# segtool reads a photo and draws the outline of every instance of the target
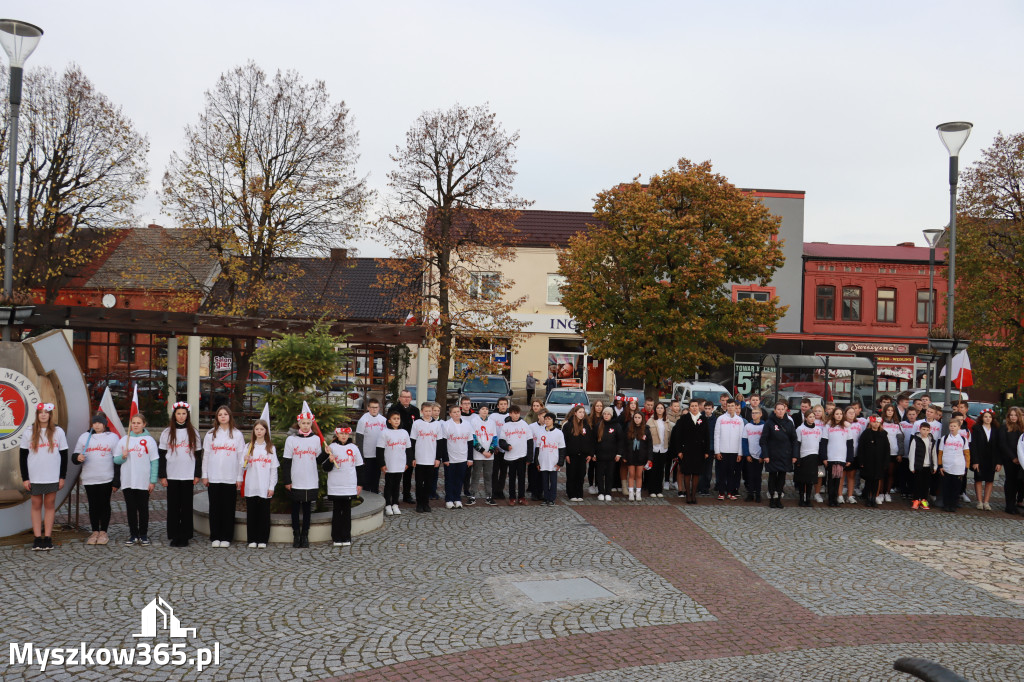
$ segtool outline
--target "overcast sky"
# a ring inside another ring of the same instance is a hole
[[[507,130],[520,132],[517,191],[541,210],[590,210],[596,193],[618,182],[668,169],[679,158],[707,160],[738,186],[806,191],[805,239],[846,243],[923,242],[920,229],[945,225],[948,219],[947,157],[934,125],[949,120],[971,120],[976,126],[961,155],[961,167],[975,161],[997,134],[1024,131],[1024,73],[1020,39],[1024,25],[1024,4],[1019,1],[695,2],[356,2],[88,2],[8,0],[0,13],[40,25],[46,34],[26,66],[79,64],[98,88],[120,105],[150,141],[150,197],[141,208],[142,218],[166,224],[154,194],[169,156],[183,141],[183,127],[197,119],[205,92],[223,71],[254,58],[265,70],[296,69],[307,79],[324,79],[333,97],[347,101],[360,134],[361,169],[372,187],[383,191],[391,152],[420,111],[488,101]],[[363,255],[384,255],[379,246],[360,244]]]

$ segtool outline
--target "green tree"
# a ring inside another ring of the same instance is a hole
[[[255,356],[258,363],[268,371],[275,381],[275,388],[269,399],[273,431],[280,434],[293,424],[305,400],[309,405],[329,442],[332,428],[349,416],[346,401],[332,400],[329,394],[333,378],[341,373],[350,353],[343,346],[346,337],[332,335],[327,324],[320,322],[304,334],[286,334],[256,351]]]
[[[732,300],[730,284],[743,283],[765,285],[784,261],[777,235],[780,222],[765,206],[713,172],[710,162],[695,164],[682,158],[675,167],[653,176],[646,185],[637,179],[599,193],[595,205],[595,225],[571,238],[568,247],[559,252],[560,273],[567,279],[562,289],[562,304],[577,321],[592,355],[611,359],[620,372],[643,379],[652,392],[663,378],[690,376],[701,364],[720,365],[729,359],[719,348],[726,345],[752,346],[761,344],[787,309],[777,301]]]
[[[1024,368],[1020,360],[1024,355],[1024,132],[1005,136],[1000,132],[989,148],[983,151],[982,158],[963,173],[958,199],[956,310],[956,327],[976,340],[969,352],[980,383],[995,387],[1019,387],[1024,381]]]

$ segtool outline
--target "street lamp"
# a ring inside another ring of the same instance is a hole
[[[928,327],[928,337],[931,338],[932,327],[934,320],[934,275],[936,247],[944,231],[941,229],[934,228],[923,230],[924,237],[929,247],[929,276],[928,307],[926,314],[926,318]],[[934,386],[934,378],[935,366],[933,357],[933,361],[929,363],[929,373],[928,387]]]
[[[9,98],[11,113],[11,131],[8,160],[7,210],[5,225],[3,291],[3,298],[9,302],[13,294],[14,244],[13,240],[15,207],[15,172],[18,138],[18,125],[20,109],[23,71],[24,63],[34,50],[43,34],[43,30],[35,25],[22,21],[9,19],[0,19],[0,43],[8,56],[10,64],[10,75]],[[2,341],[11,341],[11,328],[9,323],[2,327]]]
[[[949,154],[950,215],[949,226],[948,255],[947,328],[950,344],[946,360],[944,419],[944,432],[948,434],[948,424],[951,416],[952,360],[956,352],[956,343],[954,337],[955,262],[956,256],[956,192],[958,176],[958,153],[968,138],[974,124],[964,121],[942,123],[937,126],[938,133]]]

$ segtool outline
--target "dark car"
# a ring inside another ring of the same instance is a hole
[[[478,410],[481,406],[485,406],[492,411],[496,410],[498,400],[503,397],[508,397],[513,394],[508,382],[502,375],[485,375],[483,376],[467,378],[460,387],[460,397],[469,397],[474,411]]]

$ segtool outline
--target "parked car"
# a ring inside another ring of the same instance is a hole
[[[709,382],[681,382],[673,385],[673,399],[678,399],[684,407],[688,404],[691,398],[708,400],[712,402],[715,406],[719,406],[719,398],[722,393],[732,396],[731,391],[722,385]]]
[[[268,373],[263,370],[252,368],[249,372],[247,384],[268,383],[270,380]],[[232,371],[218,376],[217,379],[232,389],[237,381],[238,371]]]
[[[507,380],[501,375],[484,375],[467,379],[460,387],[459,397],[469,397],[474,411],[478,410],[480,406],[485,406],[492,411],[496,409],[498,400],[502,397],[510,397],[513,393]]]
[[[916,391],[910,394],[910,400],[911,402],[926,395],[930,398],[932,404],[944,407],[945,397],[945,389],[934,389],[924,389]],[[956,401],[969,400],[969,395],[954,388],[951,391],[951,400]]]
[[[357,383],[340,377],[336,377],[332,384],[328,394],[328,400],[331,402],[347,402],[348,406],[358,410],[362,410],[365,402],[365,388]]]
[[[978,419],[982,410],[989,409],[995,409],[995,404],[990,402],[970,401],[968,403],[968,416],[976,420]]]
[[[551,413],[555,415],[557,423],[563,422],[571,410],[573,405],[577,403],[582,404],[589,415],[590,409],[590,402],[586,392],[581,389],[565,388],[556,388],[547,393],[544,407]]]

